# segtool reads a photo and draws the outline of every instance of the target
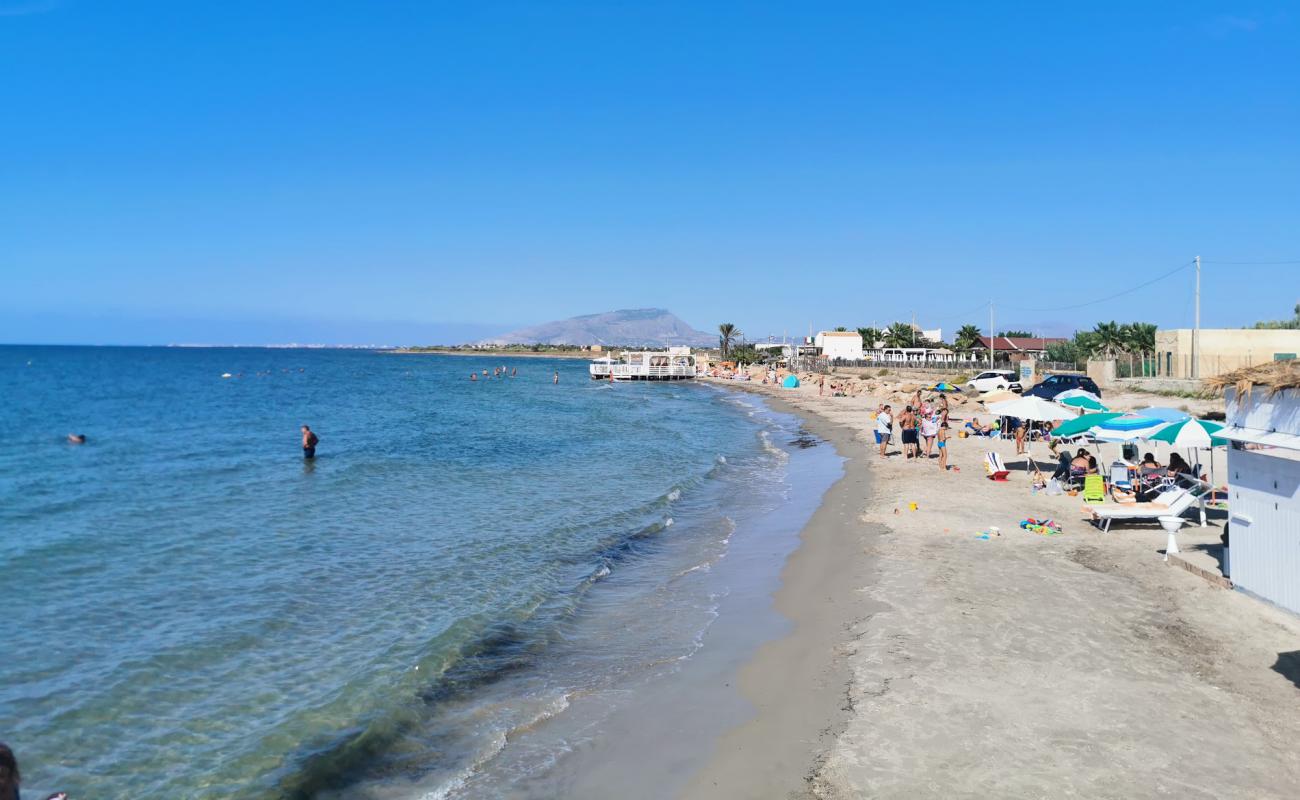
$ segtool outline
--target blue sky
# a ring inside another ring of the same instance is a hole
[[[980,4],[605,2],[175,3],[0,0],[0,342],[456,341],[539,321],[626,307],[664,306],[705,330],[730,320],[753,336],[911,317],[926,325],[987,324],[987,300],[996,300],[998,325],[1066,332],[1104,318],[1190,326],[1192,281],[1189,269],[1118,299],[1070,309],[1153,279],[1200,254],[1205,258],[1203,325],[1232,327],[1289,315],[1300,291],[1300,264],[1223,264],[1300,258],[1300,7],[1279,3]]]

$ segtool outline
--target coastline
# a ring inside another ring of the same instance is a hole
[[[739,692],[754,708],[752,717],[717,740],[714,753],[680,796],[689,799],[797,796],[806,791],[819,762],[847,722],[851,673],[845,646],[866,608],[856,599],[861,587],[870,581],[874,561],[868,554],[881,529],[877,527],[857,524],[870,490],[869,452],[848,427],[836,424],[771,394],[741,385],[732,388],[759,394],[773,409],[799,417],[807,430],[832,446],[843,460],[843,476],[825,492],[816,510],[799,535],[799,544],[780,571],[780,585],[772,597],[775,610],[792,623],[788,634],[764,643],[737,674]]]
[[[543,359],[548,358],[577,360],[584,359],[590,360],[596,358],[598,354],[571,351],[563,352],[527,352],[503,350],[480,350],[474,351],[452,350],[416,350],[404,348],[379,350],[380,353],[398,355],[478,357],[483,358],[516,358]]]
[[[942,472],[932,460],[880,459],[868,446],[876,401],[899,402],[884,385],[857,397],[824,397],[808,382],[798,389],[710,380],[717,385],[757,394],[777,408],[798,415],[846,456],[844,478],[829,491],[783,571],[774,603],[795,624],[789,635],[765,645],[740,671],[741,690],[753,707],[751,719],[724,735],[708,763],[694,776],[684,797],[904,798],[970,796],[1287,797],[1300,775],[1300,758],[1289,745],[1300,733],[1300,720],[1291,712],[1299,679],[1287,665],[1300,637],[1300,619],[1235,592],[1222,590],[1162,561],[1166,534],[1155,526],[1126,526],[1121,533],[1103,534],[1082,520],[1077,498],[1032,493],[1014,442],[954,438],[948,443],[954,471]],[[1184,551],[1217,543],[1219,528],[1214,519],[1206,529],[1189,525],[1179,537]],[[1008,483],[988,482],[980,462],[988,449],[1000,454],[1013,473]],[[1057,519],[1064,531],[1049,537],[1019,529],[1024,517]],[[964,396],[953,409],[956,421],[982,412]],[[998,525],[1002,533],[983,540],[977,534]]]

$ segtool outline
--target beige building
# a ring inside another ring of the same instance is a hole
[[[1192,329],[1157,330],[1155,337],[1156,371],[1158,377],[1185,378],[1205,378],[1242,368],[1277,360],[1296,359],[1300,354],[1300,330],[1260,329],[1201,329],[1199,337],[1199,371],[1194,374],[1192,367]]]

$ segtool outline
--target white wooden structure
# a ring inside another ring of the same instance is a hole
[[[1227,387],[1227,426],[1218,435],[1233,440],[1228,453],[1230,528],[1230,576],[1236,587],[1296,613],[1300,613],[1300,389],[1290,388],[1270,394],[1270,387],[1256,384],[1250,392],[1242,393]]]
[[[696,358],[691,352],[689,347],[671,347],[666,351],[625,351],[617,357],[606,357],[594,360],[589,367],[589,374],[593,380],[608,380],[612,377],[616,381],[648,380],[653,381],[694,379],[697,375]]]
[[[858,361],[863,360],[863,341],[861,335],[854,331],[820,331],[815,338],[815,344],[821,351],[822,356],[833,362],[838,360],[849,361]]]

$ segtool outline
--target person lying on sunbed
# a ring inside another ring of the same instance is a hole
[[[989,436],[996,429],[991,425],[985,425],[981,424],[978,418],[974,417],[966,423],[966,429],[978,436]]]

